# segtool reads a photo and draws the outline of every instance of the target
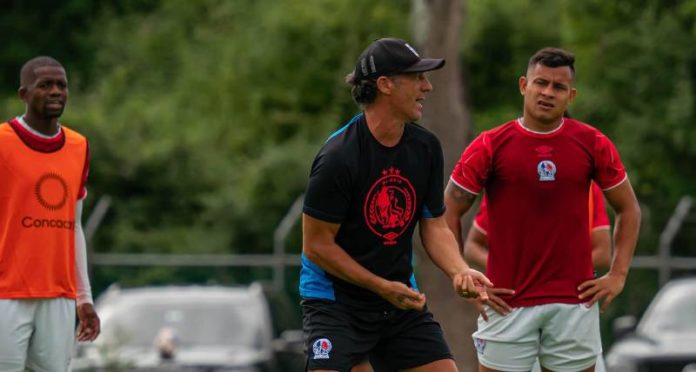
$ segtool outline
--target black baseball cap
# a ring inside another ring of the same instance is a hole
[[[417,51],[404,40],[396,38],[383,38],[376,40],[365,49],[359,57],[354,72],[354,79],[355,81],[382,76],[388,76],[401,73],[430,71],[442,68],[445,63],[445,59],[439,59],[421,58]]]

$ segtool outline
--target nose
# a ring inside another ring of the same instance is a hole
[[[60,86],[57,84],[51,84],[49,92],[49,95],[54,96],[64,95],[64,89]]]
[[[554,93],[553,88],[551,84],[548,84],[543,88],[541,93],[546,96],[550,96],[550,97],[554,96]]]
[[[428,78],[424,76],[423,79],[421,88],[423,92],[428,92],[432,91],[433,87],[431,83]]]

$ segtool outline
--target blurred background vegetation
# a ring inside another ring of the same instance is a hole
[[[272,253],[272,232],[296,197],[303,192],[313,156],[327,135],[358,111],[342,78],[353,68],[356,55],[373,39],[388,35],[418,41],[412,2],[404,0],[233,0],[101,0],[1,0],[2,42],[0,46],[0,113],[4,121],[24,112],[16,93],[20,66],[35,55],[52,55],[63,63],[68,72],[72,97],[62,120],[90,138],[92,159],[86,216],[100,196],[111,195],[113,202],[91,245],[98,253]],[[576,53],[578,98],[571,108],[572,115],[601,129],[617,143],[643,208],[644,219],[637,255],[655,255],[660,234],[681,195],[696,195],[696,41],[696,0],[468,0],[461,30],[460,62],[464,75],[463,79],[475,134],[522,114],[516,79],[525,71],[527,58],[539,48],[554,45]],[[215,282],[229,284],[270,278],[270,269],[201,269],[96,267],[91,274],[95,295],[115,281],[127,285]],[[610,320],[624,313],[640,314],[658,287],[654,270],[633,270],[624,292],[603,319],[605,331]],[[693,216],[678,237],[673,254],[696,256],[696,231]],[[295,227],[288,245],[291,253],[300,253],[300,230]],[[287,292],[296,298],[297,270],[289,270]]]

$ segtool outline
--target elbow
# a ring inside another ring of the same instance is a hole
[[[629,220],[633,220],[639,224],[641,220],[642,216],[642,212],[639,204],[637,201],[625,207],[620,209],[616,209],[617,217],[625,218]]]
[[[642,218],[642,212],[640,207],[638,203],[636,203],[634,208],[635,210],[636,220],[637,218],[639,224]]]
[[[319,263],[321,258],[317,249],[312,245],[304,244],[303,247],[303,253],[305,257],[309,260],[314,263]]]

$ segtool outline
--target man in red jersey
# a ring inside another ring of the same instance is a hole
[[[3,183],[0,193],[0,317],[0,371],[68,371],[75,337],[80,341],[93,341],[100,332],[99,318],[93,308],[91,291],[86,269],[86,244],[80,221],[89,162],[87,140],[81,135],[60,124],[58,120],[64,109],[68,96],[67,76],[62,65],[51,57],[37,57],[27,62],[21,69],[19,95],[26,107],[23,115],[0,125],[0,178]],[[80,321],[75,335],[75,312]]]
[[[603,311],[623,289],[637,239],[641,211],[614,144],[595,128],[573,119],[563,117],[563,113],[576,94],[574,83],[574,55],[560,49],[544,48],[530,58],[526,75],[519,78],[519,89],[524,98],[523,116],[479,135],[463,153],[453,172],[445,192],[446,220],[461,243],[460,218],[471,206],[477,195],[485,188],[490,219],[487,275],[497,287],[511,289],[510,294],[499,293],[513,310],[503,316],[489,307],[479,319],[477,332],[473,335],[478,354],[481,371],[529,371],[538,356],[544,370],[561,371],[592,371],[597,357],[601,350],[598,301],[602,300]],[[608,274],[593,279],[587,195],[592,179],[598,184],[616,213],[614,240],[615,253]]]
[[[606,212],[604,199],[602,191],[596,183],[592,182],[589,192],[588,202],[589,206],[590,229],[592,249],[592,262],[596,273],[600,270],[607,270],[611,259],[611,242],[609,218]],[[486,198],[484,194],[477,214],[467,236],[463,249],[465,258],[470,262],[472,262],[485,270],[488,256],[488,235],[489,224]],[[510,289],[498,289],[490,289],[488,305],[501,315],[511,313],[512,309],[498,294],[512,294]],[[595,371],[604,372],[605,368],[603,357],[599,354],[595,367]],[[538,358],[533,367],[531,372],[540,371]]]

